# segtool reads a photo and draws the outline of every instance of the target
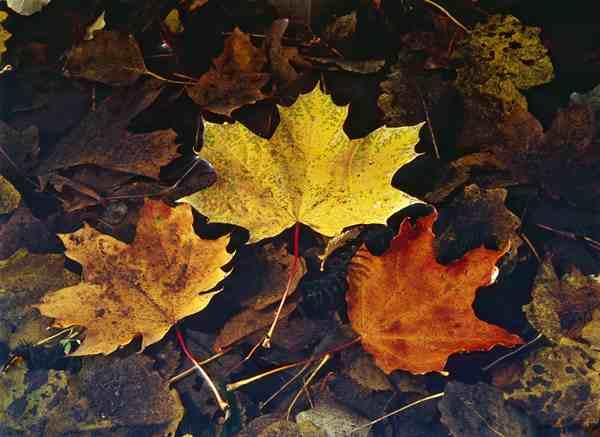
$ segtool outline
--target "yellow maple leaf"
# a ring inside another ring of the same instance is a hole
[[[361,139],[350,140],[342,129],[349,108],[335,105],[317,86],[311,93],[300,96],[292,107],[279,107],[280,123],[270,141],[254,134],[241,124],[222,124],[205,123],[205,138],[201,156],[209,161],[216,169],[218,176],[217,182],[209,188],[180,199],[191,205],[214,222],[232,223],[249,229],[251,243],[274,236],[298,222],[302,223],[327,236],[335,236],[348,226],[365,223],[385,223],[389,215],[419,200],[391,187],[391,179],[396,170],[416,157],[414,149],[422,123],[410,127],[380,128]]]
[[[161,202],[148,200],[141,210],[135,239],[131,245],[99,232],[87,225],[74,233],[59,235],[67,249],[66,256],[82,264],[84,280],[77,285],[57,290],[46,295],[36,307],[46,316],[54,318],[56,327],[79,325],[86,327],[86,339],[74,355],[109,354],[121,345],[127,344],[138,335],[142,336],[142,349],[160,340],[178,320],[204,309],[218,291],[204,292],[211,289],[227,275],[221,268],[234,256],[226,251],[229,235],[215,240],[203,240],[193,232],[191,208],[187,205],[171,208]]]

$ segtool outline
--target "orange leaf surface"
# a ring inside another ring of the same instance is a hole
[[[381,256],[372,255],[363,244],[351,261],[348,272],[349,289],[347,293],[348,313],[353,329],[360,334],[363,347],[375,357],[376,364],[387,373],[400,369],[418,373],[443,370],[449,355],[458,352],[487,350],[496,345],[512,346],[523,342],[520,338],[497,326],[481,321],[475,316],[472,306],[478,288],[491,284],[496,262],[506,252],[491,250],[481,247],[467,252],[464,257],[448,265],[439,264],[435,259],[433,225],[437,218],[436,212],[420,219],[413,225],[406,219],[386,252]]]
[[[221,268],[234,256],[226,251],[229,235],[215,240],[203,240],[195,234],[192,225],[193,220],[190,205],[184,205],[172,208],[159,201],[147,200],[141,210],[135,238],[131,246],[86,225],[75,233],[59,235],[67,250],[65,255],[83,265],[83,281],[76,285],[48,293],[36,307],[46,316],[56,318],[55,326],[62,327],[77,325],[86,326],[86,339],[73,355],[108,354],[137,336],[142,336],[142,349],[160,340],[178,320],[204,309],[218,291],[203,292],[212,288],[227,275]]]

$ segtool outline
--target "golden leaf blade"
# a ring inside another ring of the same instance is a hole
[[[349,108],[337,106],[318,87],[310,93],[300,96],[292,107],[280,107],[280,124],[270,140],[259,137],[239,123],[222,125],[205,122],[205,140],[201,155],[215,166],[219,179],[209,188],[180,199],[191,205],[214,222],[232,223],[249,229],[251,243],[274,236],[298,222],[305,224],[326,236],[338,235],[345,227],[365,223],[384,223],[391,214],[419,200],[391,187],[391,180],[396,170],[419,155],[414,150],[422,123],[413,126],[394,128],[379,128],[364,138],[351,141],[342,130]]]

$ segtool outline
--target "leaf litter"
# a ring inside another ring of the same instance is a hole
[[[499,8],[487,2],[368,2],[312,8],[309,1],[244,4],[186,1],[174,5],[152,0],[142,6],[24,1],[0,4],[0,334],[1,434],[50,435],[97,432],[115,435],[337,435],[341,431],[385,436],[446,435],[585,435],[598,430],[598,380],[600,232],[598,221],[598,37],[586,20],[600,12],[584,4],[537,6],[518,0]],[[460,282],[460,269],[478,280]],[[436,224],[424,201],[437,208]]]

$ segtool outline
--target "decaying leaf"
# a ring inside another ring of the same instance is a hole
[[[559,345],[552,347],[545,347],[536,351],[523,362],[524,372],[520,380],[513,388],[505,389],[505,397],[524,409],[542,424],[558,427],[565,427],[577,424],[586,427],[596,424],[600,418],[600,355],[596,352],[587,351],[577,346]]]
[[[439,264],[435,259],[433,226],[438,214],[433,213],[412,225],[408,219],[403,222],[389,249],[381,256],[371,255],[364,244],[352,259],[348,272],[348,291],[346,296],[349,317],[354,330],[361,335],[361,341],[365,349],[374,355],[376,364],[387,373],[400,369],[416,373],[442,371],[449,355],[457,352],[481,350],[487,350],[497,344],[511,346],[522,343],[521,339],[499,327],[482,321],[475,316],[472,306],[478,288],[490,284],[496,263],[505,251],[488,250],[482,247],[471,250],[460,259],[448,265]]]
[[[497,249],[510,245],[509,249],[515,256],[521,240],[515,233],[521,224],[519,218],[507,209],[505,205],[507,190],[501,188],[484,190],[475,185],[469,185],[464,188],[462,193],[458,196],[446,207],[441,210],[439,218],[435,225],[438,259],[443,262],[461,257],[465,252],[485,244],[488,248]]]
[[[0,120],[0,173],[15,172],[15,165],[21,170],[25,170],[32,165],[39,152],[38,141],[39,139],[37,127],[31,126],[21,131],[14,129],[4,122]]]
[[[456,437],[488,437],[509,436],[532,437],[538,435],[535,424],[523,412],[511,405],[506,403],[500,390],[487,384],[481,383],[474,385],[469,385],[458,382],[449,382],[444,389],[445,396],[438,402],[438,408],[442,414],[441,420],[449,429],[452,435]]]
[[[527,109],[526,99],[519,91],[549,82],[554,76],[553,66],[545,48],[540,39],[541,28],[526,26],[513,16],[507,15],[491,15],[487,22],[476,25],[469,37],[462,40],[457,45],[455,53],[458,62],[456,86],[468,95],[473,93],[491,96],[503,102],[508,113],[515,104]]]
[[[9,181],[0,174],[0,215],[9,213],[16,209],[19,204],[21,199],[21,195]]]
[[[53,409],[62,408],[62,401],[64,401],[68,375],[66,371],[46,370],[37,370],[29,373],[24,366],[20,366],[5,374],[0,379],[0,435],[12,436],[21,435],[47,435],[46,430],[47,420]]]
[[[142,53],[133,35],[111,30],[97,30],[91,40],[83,41],[68,52],[64,69],[65,75],[117,86],[124,86],[133,84],[146,70]]]
[[[226,251],[229,236],[214,240],[203,240],[193,232],[191,208],[186,205],[172,209],[159,201],[147,200],[141,210],[135,240],[129,245],[97,231],[86,224],[82,230],[60,236],[67,249],[66,255],[83,265],[83,281],[76,285],[47,294],[37,306],[44,315],[55,318],[55,325],[62,327],[77,325],[86,326],[86,339],[74,355],[108,354],[138,336],[142,336],[142,349],[160,340],[179,319],[203,310],[218,291],[207,292],[225,277],[226,273],[221,269],[233,256]]]
[[[235,28],[231,35],[225,41],[223,53],[213,61],[213,66],[209,71],[199,78],[197,84],[185,86],[187,93],[192,100],[204,109],[212,112],[229,116],[233,110],[247,104],[253,103],[265,97],[260,89],[268,82],[270,75],[262,72],[267,62],[267,58],[263,50],[256,47],[252,44],[248,35]]]
[[[183,406],[176,391],[169,388],[168,383],[153,368],[153,359],[140,354],[133,354],[126,358],[96,357],[85,362],[81,371],[76,375],[69,378],[68,393],[63,407],[55,410],[49,421],[49,426],[78,430],[82,428],[82,424],[89,424],[88,429],[107,430],[118,429],[122,435],[141,434],[158,437],[174,435],[176,429],[184,414]]]
[[[6,260],[0,260],[0,342],[5,342],[13,349],[21,342],[30,342],[35,343],[48,335],[48,331],[30,306],[38,301],[45,294],[55,290],[74,285],[79,281],[79,276],[64,269],[64,256],[60,254],[30,254],[25,249],[21,249]]]
[[[135,354],[126,358],[110,359],[97,357],[85,362],[82,370],[75,375],[64,371],[48,370],[27,371],[24,367],[14,368],[0,378],[0,434],[19,433],[16,435],[63,435],[75,433],[108,433],[113,436],[142,435],[159,437],[173,435],[184,413],[182,404],[176,392],[169,389],[168,384],[152,368],[153,362],[149,357]]]
[[[92,164],[119,171],[142,175],[157,179],[161,168],[179,155],[177,151],[176,134],[172,129],[161,130],[145,133],[132,133],[127,130],[128,125],[140,113],[153,103],[163,89],[160,81],[148,80],[139,88],[132,87],[117,91],[99,105],[96,111],[90,113],[73,129],[57,143],[53,152],[41,164],[37,171],[37,175],[44,175],[53,171],[85,164]]]
[[[313,408],[301,412],[296,415],[296,421],[300,429],[302,435],[322,435],[334,437],[348,435],[351,433],[359,437],[368,437],[370,430],[369,426],[354,432],[354,429],[359,427],[370,421],[367,419],[357,414],[346,407],[331,401],[320,403]]]
[[[547,258],[539,268],[532,290],[532,302],[524,307],[529,322],[549,339],[556,343],[575,341],[582,342],[582,329],[592,318],[594,310],[600,309],[600,282],[597,277],[584,275],[574,267],[570,273],[566,273],[559,279],[549,258]],[[600,348],[600,343],[593,345]]]
[[[29,16],[35,13],[40,11],[52,1],[50,0],[6,0],[7,6],[17,13],[21,15]]]
[[[254,419],[243,429],[239,432],[238,437],[302,437],[299,427],[296,423],[287,420],[274,414],[264,414]]]
[[[298,55],[298,50],[294,47],[283,47],[282,43],[282,39],[289,23],[289,19],[278,19],[273,22],[265,40],[265,46],[271,68],[275,79],[286,84],[294,81],[298,78],[298,74],[289,61]]]
[[[12,35],[6,30],[3,27],[1,23],[7,19],[8,15],[5,11],[0,11],[0,58],[1,60],[2,53],[6,52],[7,49],[5,44],[7,40],[11,38]]]
[[[347,226],[366,223],[385,223],[389,215],[418,201],[391,186],[391,179],[396,170],[417,156],[414,150],[422,124],[398,128],[381,128],[358,140],[350,140],[341,129],[347,114],[347,107],[338,107],[318,87],[309,94],[300,96],[295,104],[288,108],[280,106],[281,121],[272,138],[267,140],[255,135],[240,123],[222,125],[205,123],[205,141],[201,155],[213,164],[220,177],[213,186],[181,199],[215,222],[233,223],[249,229],[251,242],[277,235],[298,221],[327,236],[337,235]]]
[[[27,207],[21,206],[12,213],[7,222],[0,224],[0,260],[7,258],[16,252],[19,248],[24,248],[31,252],[43,253],[56,248],[60,244],[57,237],[49,231],[45,223],[36,218]]]
[[[344,373],[363,388],[372,391],[390,391],[394,389],[387,376],[380,368],[374,364],[373,357],[358,348],[358,351],[342,351],[342,358],[345,362]]]
[[[260,278],[257,290],[253,290],[256,294],[242,304],[245,308],[239,313],[230,318],[224,325],[215,341],[213,348],[218,351],[248,336],[262,328],[269,326],[272,322],[275,310],[286,288],[288,277],[295,258],[289,254],[286,246],[277,247],[272,244],[264,245],[258,253],[255,253],[254,262],[263,264],[265,268]],[[292,296],[296,290],[299,282],[306,271],[306,265],[303,258],[299,258],[299,264],[296,268],[296,273],[289,289],[288,296]],[[289,316],[297,306],[297,299],[289,299],[282,310],[281,319]]]

